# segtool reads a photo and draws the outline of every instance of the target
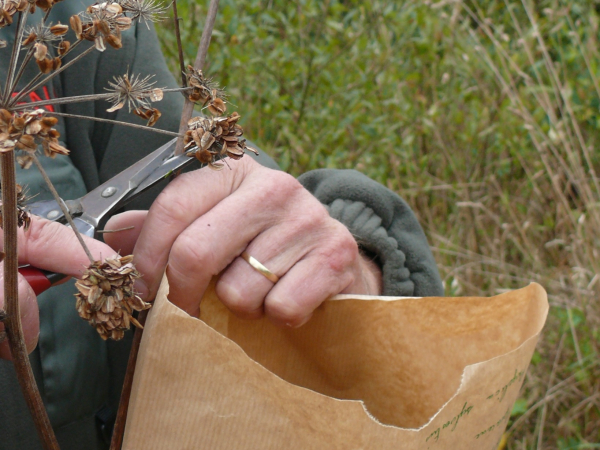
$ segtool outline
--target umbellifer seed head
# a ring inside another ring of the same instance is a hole
[[[115,257],[95,262],[87,269],[81,279],[76,282],[76,286],[79,291],[76,295],[76,305],[79,315],[86,320],[93,326],[104,340],[108,339],[119,340],[124,337],[124,332],[129,329],[131,324],[141,328],[140,324],[132,315],[133,311],[140,311],[150,308],[151,304],[145,302],[135,294],[133,284],[140,275],[132,263],[133,256],[121,257],[117,255]]]

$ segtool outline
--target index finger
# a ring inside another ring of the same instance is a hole
[[[30,228],[26,231],[20,228],[18,232],[19,254],[19,264],[30,264],[38,268],[77,277],[89,266],[90,262],[84,250],[71,229],[61,224],[44,219],[33,215]],[[115,251],[105,244],[89,237],[82,236],[94,259],[99,260],[114,255]],[[2,240],[1,247],[4,247],[3,233],[0,229],[0,236]]]

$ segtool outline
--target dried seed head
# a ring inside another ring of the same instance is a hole
[[[76,305],[79,315],[95,327],[97,331],[103,339],[111,338],[115,340],[121,339],[124,335],[124,331],[129,330],[131,322],[138,327],[142,327],[132,315],[133,311],[140,311],[150,308],[151,304],[145,302],[135,295],[133,286],[135,281],[140,275],[132,264],[132,256],[121,257],[117,255],[104,261],[95,261],[85,272],[81,279],[76,282],[76,286],[79,291],[76,295]]]
[[[243,130],[237,123],[240,117],[239,113],[235,112],[227,117],[216,117],[212,118],[198,117],[191,119],[188,123],[188,128],[184,140],[184,148],[189,156],[194,156],[202,163],[207,164],[211,168],[218,170],[223,169],[223,164],[219,161],[226,157],[234,159],[240,159],[244,155],[246,150],[257,153],[255,149],[247,146],[245,139],[242,138]]]
[[[206,106],[213,115],[223,115],[226,110],[226,95],[223,89],[219,88],[217,83],[213,82],[212,79],[204,77],[203,72],[195,69],[190,65],[188,65],[186,75],[188,87],[192,88],[192,92],[187,95],[190,101],[201,103]]]
[[[150,75],[143,78],[139,75],[130,75],[127,73],[122,76],[112,78],[115,82],[109,82],[110,88],[104,88],[112,94],[107,100],[113,104],[107,111],[112,112],[122,108],[127,105],[129,111],[134,110],[144,111],[153,110],[150,101],[161,101],[163,97],[162,89],[154,88],[155,82],[152,81],[153,75]],[[136,114],[148,120],[149,117],[142,116],[136,112]]]
[[[133,20],[143,21],[149,29],[148,22],[156,22],[164,19],[167,6],[161,5],[157,0],[119,0],[119,3],[123,9],[124,12],[128,13]]]
[[[59,132],[53,128],[58,122],[57,117],[47,116],[45,110],[41,109],[25,112],[13,115],[8,110],[0,109],[0,151],[8,151],[17,149],[27,153],[33,154],[37,149],[38,144],[41,144],[45,155],[53,158],[59,154],[67,155],[69,151],[59,143],[58,139],[60,136]],[[31,156],[18,155],[17,159],[20,165],[25,168],[31,165]],[[42,61],[50,61],[50,64],[60,63],[60,59],[56,58],[52,60],[47,58]]]
[[[22,43],[23,47],[28,47],[33,44],[35,48],[35,52],[34,55],[37,60],[41,60],[46,55],[48,47],[53,46],[59,46],[62,41],[62,37],[68,30],[68,26],[59,23],[55,25],[44,26],[44,24],[40,23],[25,30],[24,36],[26,36]]]
[[[71,17],[70,23],[78,38],[93,41],[97,50],[103,52],[106,48],[106,43],[115,48],[121,48],[121,32],[130,28],[132,22],[131,18],[127,17],[123,14],[123,9],[118,3],[112,2],[103,2],[94,4],[88,7],[86,11],[76,16]]]

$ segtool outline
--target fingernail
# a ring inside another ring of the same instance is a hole
[[[296,322],[292,323],[290,322],[286,323],[286,326],[292,328],[299,328],[306,324],[312,317],[312,313],[311,313],[300,321],[301,322]]]
[[[134,286],[134,290],[137,295],[143,300],[147,299],[149,295],[149,289],[145,283],[141,280],[140,281],[139,279],[135,281]]]

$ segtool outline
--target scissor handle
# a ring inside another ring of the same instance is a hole
[[[36,296],[47,290],[58,282],[66,277],[66,275],[53,272],[49,272],[29,265],[18,268],[19,273],[25,278],[32,288]]]

